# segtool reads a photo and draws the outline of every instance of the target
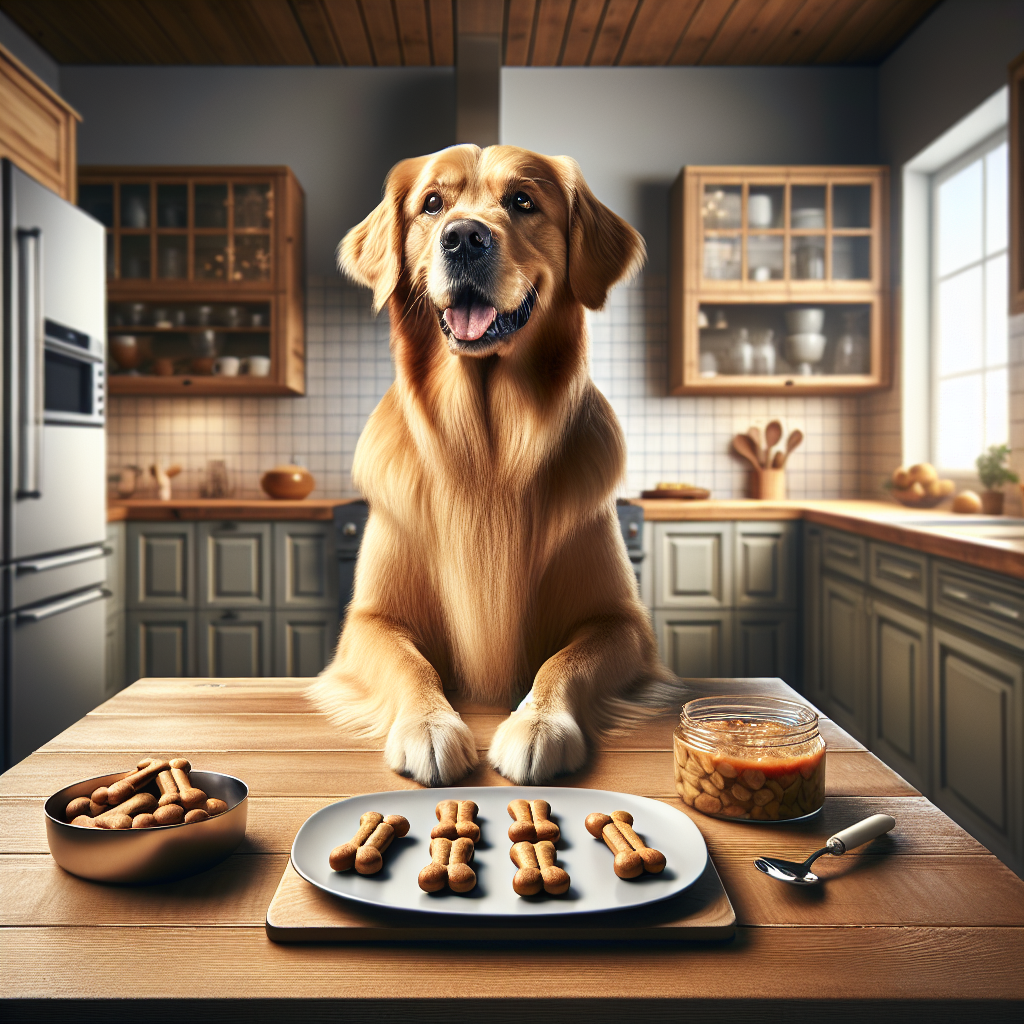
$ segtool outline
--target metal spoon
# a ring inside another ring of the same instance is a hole
[[[815,852],[802,863],[798,863],[776,858],[756,858],[753,863],[757,869],[777,880],[797,885],[815,885],[821,880],[808,869],[817,858],[826,853],[839,856],[851,849],[864,844],[891,830],[896,823],[894,818],[886,814],[875,814],[839,832],[828,839],[825,847]]]

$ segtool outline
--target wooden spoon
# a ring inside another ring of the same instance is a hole
[[[762,446],[761,432],[758,427],[753,425],[748,428],[747,435],[753,443],[756,451],[758,452],[760,465],[767,465],[767,455]]]
[[[776,460],[781,456],[781,460],[778,464],[777,468],[782,468],[787,460],[790,453],[801,444],[804,436],[798,428],[791,432],[786,443],[785,452],[780,452],[776,454]]]
[[[748,460],[755,469],[761,470],[760,452],[751,439],[747,434],[737,434],[733,439],[732,444],[733,450],[742,457]]]
[[[777,420],[773,420],[767,424],[765,432],[765,456],[764,465],[769,466],[771,459],[771,451],[780,441],[783,433],[781,423]]]

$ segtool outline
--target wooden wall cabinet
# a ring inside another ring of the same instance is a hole
[[[36,180],[70,202],[75,202],[77,193],[76,154],[76,133],[80,115],[7,50],[0,45],[0,157],[7,157]]]
[[[1009,254],[1010,275],[1009,306],[1011,314],[1024,313],[1024,51],[1009,66],[1010,111],[1009,138],[1010,184],[1010,241]]]
[[[304,394],[305,388],[304,281],[304,192],[288,167],[86,167],[80,171],[79,205],[107,227],[107,270],[109,385],[112,394],[183,395]]]
[[[888,308],[888,175],[886,167],[684,167],[671,191],[670,378],[672,394],[854,394],[886,387],[889,382]],[[824,322],[817,326],[790,326],[786,313],[799,307],[822,310]]]

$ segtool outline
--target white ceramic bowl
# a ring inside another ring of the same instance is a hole
[[[821,360],[824,353],[827,341],[826,336],[819,333],[806,332],[787,335],[786,342],[787,357],[791,363],[815,363]]]
[[[786,324],[790,334],[816,334],[821,331],[824,324],[825,312],[823,308],[809,307],[799,307],[786,310],[785,315]]]

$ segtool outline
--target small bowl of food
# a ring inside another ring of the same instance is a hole
[[[825,743],[818,730],[818,715],[806,705],[773,697],[719,696],[694,699],[684,706],[673,738],[676,789],[685,804],[707,815],[724,819],[770,822],[797,820],[816,814],[823,806],[825,791]]]
[[[930,463],[920,463],[907,468],[901,466],[894,471],[887,486],[893,496],[898,502],[907,507],[925,509],[933,508],[946,498],[953,494],[955,487],[953,480],[940,479],[937,472]]]
[[[57,864],[70,873],[89,880],[118,884],[147,884],[183,877],[207,869],[230,855],[244,838],[247,820],[248,786],[237,778],[219,773],[193,770],[187,760],[146,758],[131,772],[117,772],[74,783],[53,794],[43,805],[49,849]]]

